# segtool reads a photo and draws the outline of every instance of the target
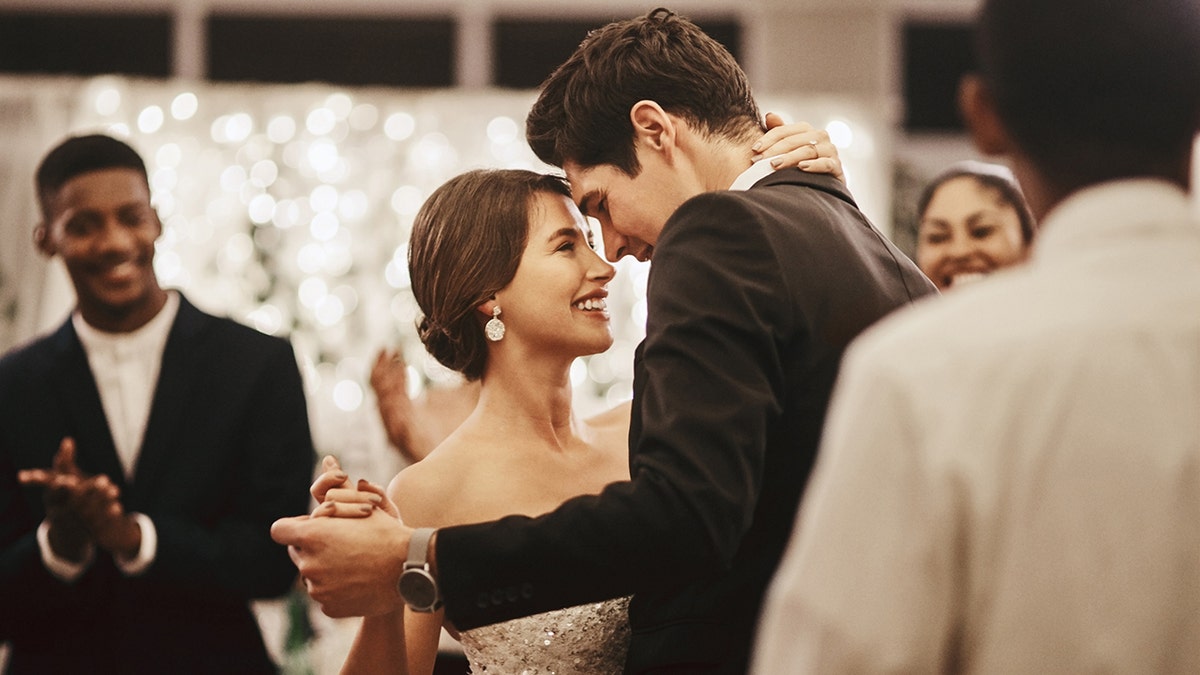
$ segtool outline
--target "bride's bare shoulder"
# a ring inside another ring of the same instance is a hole
[[[601,449],[613,464],[617,475],[624,479],[628,479],[628,442],[631,408],[631,402],[625,401],[599,414],[587,419],[586,423],[591,432],[589,442]]]
[[[389,496],[397,506],[405,523],[414,526],[440,526],[448,524],[442,521],[450,508],[459,501],[464,480],[472,467],[466,462],[462,452],[444,443],[426,457],[400,471],[392,480],[387,489]]]
[[[606,410],[586,419],[586,423],[594,429],[601,431],[614,431],[627,432],[629,425],[632,405],[632,401],[626,400]]]

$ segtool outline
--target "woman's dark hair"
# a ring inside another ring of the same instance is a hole
[[[418,334],[430,354],[445,366],[463,374],[469,380],[478,380],[485,370],[488,353],[482,315],[475,308],[512,282],[527,242],[530,218],[535,195],[542,193],[570,197],[569,187],[561,177],[522,170],[474,170],[452,178],[433,192],[417,213],[411,234],[408,259],[412,291],[424,317],[418,321]]]
[[[1017,182],[1008,168],[1000,165],[971,161],[955,163],[935,176],[924,188],[917,202],[918,219],[922,219],[934,195],[941,186],[955,178],[968,177],[976,181],[980,186],[995,191],[1003,201],[1015,210],[1019,218],[1023,242],[1027,245],[1031,243],[1036,231],[1036,222],[1032,213]]]

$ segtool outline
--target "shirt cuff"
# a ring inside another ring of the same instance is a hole
[[[53,576],[67,583],[73,583],[78,580],[91,565],[95,557],[95,547],[91,542],[87,543],[83,560],[79,562],[71,561],[60,557],[55,554],[49,540],[49,530],[50,526],[48,520],[43,520],[37,529],[36,536],[40,551],[43,564]]]
[[[136,519],[141,531],[141,545],[136,556],[129,558],[119,555],[113,555],[114,561],[119,570],[126,576],[137,576],[143,574],[154,561],[157,549],[157,532],[152,520],[144,514],[136,512],[128,514]]]

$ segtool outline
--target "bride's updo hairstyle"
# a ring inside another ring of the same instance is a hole
[[[431,194],[416,216],[410,238],[408,260],[412,292],[424,316],[417,322],[418,333],[428,352],[442,364],[473,381],[480,378],[486,366],[488,352],[482,324],[488,319],[475,309],[509,284],[515,275],[528,238],[530,217],[535,195],[542,193],[570,197],[570,191],[563,178],[529,171],[488,169],[469,171],[446,182]]]

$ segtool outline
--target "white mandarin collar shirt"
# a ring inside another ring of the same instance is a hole
[[[166,342],[179,308],[178,293],[169,290],[166,303],[160,312],[142,327],[127,333],[107,333],[88,325],[77,310],[72,314],[72,322],[86,353],[100,396],[115,446],[127,479],[133,478],[160,370]]]
[[[97,387],[113,441],[127,480],[133,480],[168,337],[178,312],[180,301],[177,291],[168,291],[167,301],[158,314],[142,327],[129,333],[108,333],[89,326],[77,310],[71,316],[72,324],[85,351]],[[49,571],[64,581],[72,582],[78,579],[94,561],[95,547],[89,546],[82,562],[74,562],[58,557],[50,547],[48,521],[43,521],[36,532],[43,562]],[[142,543],[137,555],[131,559],[115,558],[116,565],[127,575],[133,576],[144,572],[154,560],[157,548],[157,533],[152,520],[143,513],[131,513],[141,528]]]

